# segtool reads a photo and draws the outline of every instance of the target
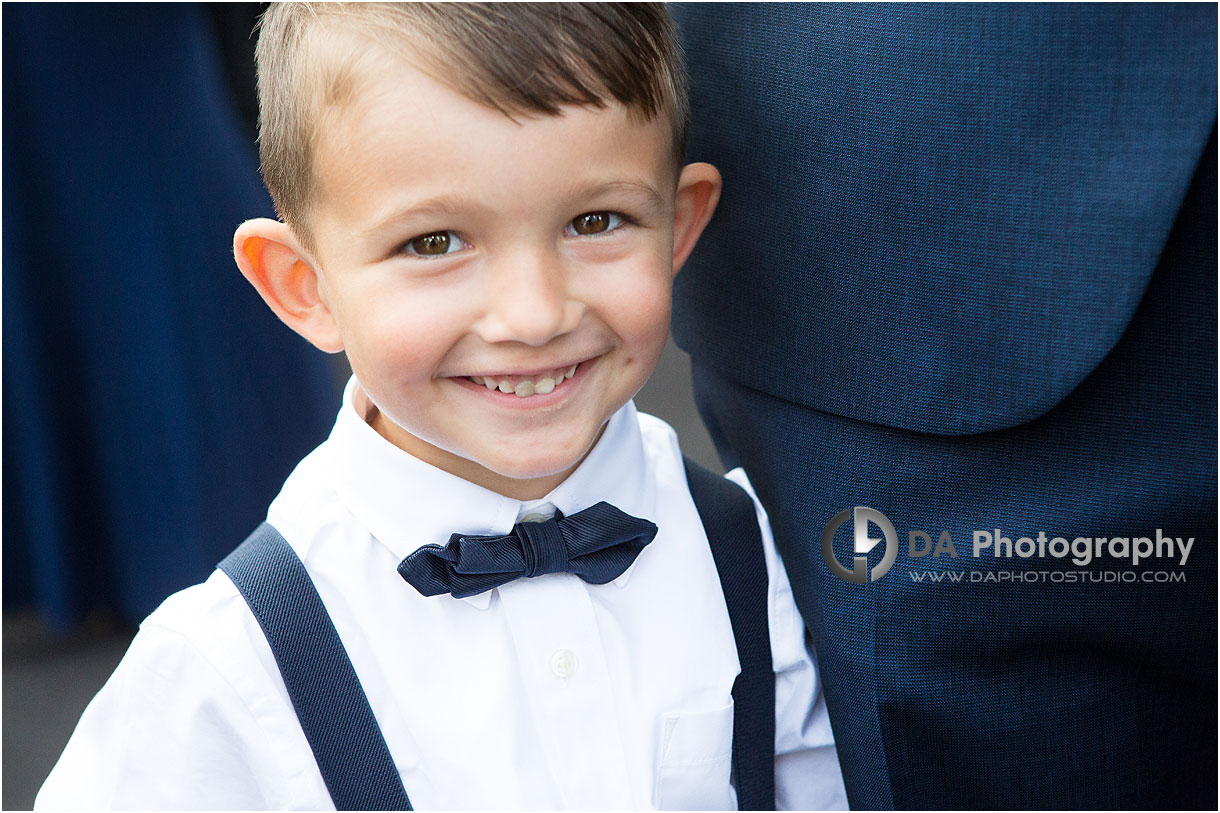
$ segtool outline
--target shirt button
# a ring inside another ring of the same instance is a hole
[[[577,669],[577,660],[575,654],[569,650],[565,649],[555,650],[550,659],[550,667],[553,674],[557,677],[563,679],[569,678]]]
[[[550,518],[541,513],[531,513],[522,517],[519,522],[525,523],[544,522]]]

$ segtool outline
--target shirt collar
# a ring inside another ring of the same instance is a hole
[[[366,421],[371,405],[354,375],[345,389],[342,407],[327,444],[335,485],[354,517],[400,560],[425,544],[446,544],[451,534],[500,535],[509,533],[520,517],[532,513],[552,514],[552,506],[567,516],[604,500],[628,514],[655,522],[655,478],[650,475],[634,403],[629,402],[612,416],[596,445],[573,473],[542,499],[523,503],[484,488],[423,462],[385,440]],[[493,590],[463,600],[484,610],[489,604]],[[613,582],[620,587],[626,585],[635,563]]]

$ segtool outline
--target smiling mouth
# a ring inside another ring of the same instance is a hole
[[[537,395],[546,395],[559,388],[574,377],[580,364],[574,364],[567,367],[554,369],[530,376],[516,375],[467,376],[466,379],[476,384],[484,386],[490,391],[498,391],[505,394],[514,394],[519,398],[525,398]]]

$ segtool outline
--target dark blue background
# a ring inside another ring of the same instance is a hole
[[[134,624],[170,593],[199,580],[265,516],[265,508],[296,461],[325,437],[339,399],[324,357],[280,324],[239,274],[231,256],[232,231],[243,219],[273,213],[258,176],[256,150],[224,70],[223,51],[211,11],[196,5],[66,5],[10,5],[3,10],[4,207],[3,212],[3,487],[4,607],[34,604],[57,626],[65,629],[85,611],[104,606]]]

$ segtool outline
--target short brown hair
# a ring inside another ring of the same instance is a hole
[[[352,94],[355,53],[325,65],[310,57],[308,39],[324,21],[405,53],[417,67],[476,102],[495,108],[508,115],[558,114],[563,105],[603,107],[612,99],[644,122],[662,114],[672,121],[676,165],[681,163],[689,114],[685,73],[674,24],[661,3],[274,3],[261,19],[256,54],[260,110],[259,143],[263,177],[279,215],[305,243],[311,242],[306,221],[314,185],[313,158],[318,121],[327,108],[343,105]]]

